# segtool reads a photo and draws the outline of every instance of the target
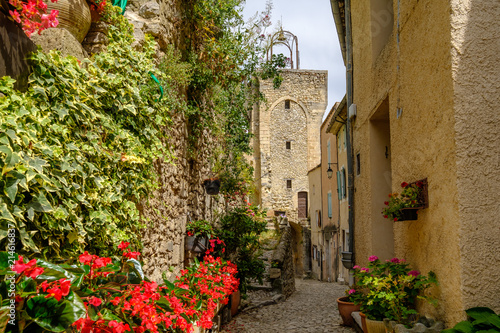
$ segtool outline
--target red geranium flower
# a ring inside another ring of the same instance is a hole
[[[118,246],[118,249],[123,250],[127,248],[130,244],[131,243],[122,241]]]

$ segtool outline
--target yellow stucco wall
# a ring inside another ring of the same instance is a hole
[[[456,158],[457,166],[458,204],[461,259],[460,260],[463,304],[466,309],[475,306],[489,306],[499,314],[500,310],[500,132],[500,26],[497,21],[500,16],[500,5],[497,1],[461,0],[453,0],[451,7],[452,12],[451,37],[452,72],[454,83],[455,137],[457,154]]]
[[[357,264],[365,264],[369,255],[379,255],[383,260],[392,255],[406,259],[414,268],[426,274],[431,269],[437,274],[440,285],[430,291],[438,300],[438,308],[426,305],[420,307],[421,312],[436,316],[451,325],[464,318],[464,286],[462,282],[464,273],[463,252],[466,245],[460,243],[464,226],[459,214],[459,198],[457,190],[457,167],[455,127],[454,83],[452,75],[450,2],[429,0],[393,1],[393,27],[387,42],[378,55],[372,54],[372,41],[383,40],[374,35],[373,19],[378,17],[382,26],[387,13],[371,13],[371,1],[352,2],[353,56],[353,103],[357,105],[357,117],[354,124],[354,157],[359,152],[361,159],[361,175],[355,178],[355,247]],[[429,186],[429,207],[420,211],[418,220],[394,223],[380,218],[386,188],[398,193],[402,181],[413,182],[427,177]],[[388,137],[379,137],[385,130]],[[397,108],[403,110],[398,118]],[[398,23],[399,27],[399,42],[397,41]]]

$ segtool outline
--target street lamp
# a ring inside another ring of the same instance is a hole
[[[327,172],[327,175],[329,179],[331,179],[333,175],[333,171],[331,167],[331,164],[338,164],[336,163],[328,163],[328,168],[326,172]]]

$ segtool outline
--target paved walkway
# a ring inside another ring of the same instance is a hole
[[[296,292],[285,301],[280,303],[242,312],[234,317],[231,321],[223,327],[222,333],[332,333],[336,332],[343,333],[351,333],[355,332],[353,329],[341,326],[341,319],[338,312],[336,299],[344,295],[345,290],[347,286],[334,283],[321,282],[314,280],[302,280],[296,279]]]

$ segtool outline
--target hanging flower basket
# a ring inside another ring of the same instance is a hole
[[[208,237],[196,236],[186,236],[185,243],[185,249],[188,251],[196,252],[197,253],[201,253],[206,251],[208,247]]]
[[[206,193],[209,195],[217,195],[219,192],[221,183],[219,179],[217,178],[210,178],[212,179],[208,179],[204,180],[203,185],[205,188]]]

